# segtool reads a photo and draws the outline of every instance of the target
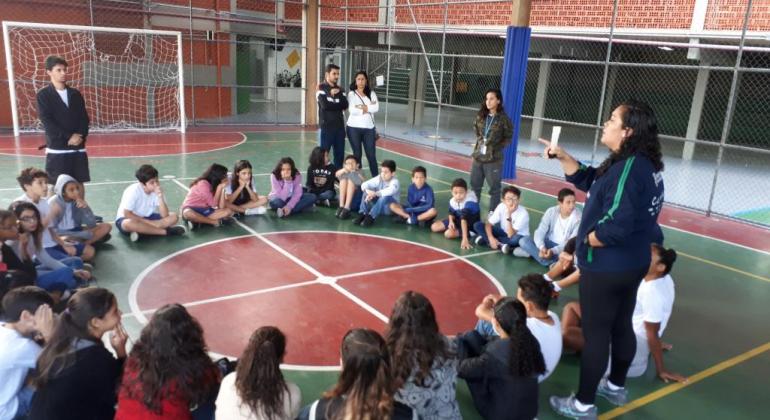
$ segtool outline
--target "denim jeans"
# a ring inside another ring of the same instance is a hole
[[[332,150],[333,162],[336,168],[342,168],[344,155],[346,133],[344,128],[337,129],[333,129],[329,130],[323,129],[320,130],[320,147],[326,151]]]
[[[500,228],[498,224],[492,226],[492,235],[502,244],[507,244],[515,247],[519,245],[519,241],[523,236],[516,234],[509,238],[506,232]],[[485,222],[479,221],[473,225],[473,229],[482,239],[482,244],[489,244],[489,239],[485,227]]]
[[[334,190],[328,190],[316,195],[315,193],[317,202],[318,201],[327,200],[334,200],[336,197],[336,191]]]
[[[530,235],[523,238],[520,242],[519,246],[525,251],[534,259],[543,266],[548,266],[554,262],[558,261],[558,255],[554,255],[549,259],[545,259],[539,256],[539,249]],[[545,246],[548,250],[558,245],[546,237],[545,237]]]
[[[368,214],[370,217],[375,218],[382,214],[387,215],[391,214],[389,204],[397,202],[393,196],[387,196],[385,197],[378,197],[373,200],[368,202],[362,199],[360,207],[359,213],[364,214]]]
[[[374,135],[375,129],[352,127],[348,127],[348,137],[353,153],[357,158],[359,162],[362,162],[362,146],[367,158],[370,171],[373,177],[378,175],[379,171],[376,155],[375,137]]]
[[[61,291],[73,289],[77,287],[77,281],[72,270],[83,269],[83,261],[78,257],[68,257],[59,261],[68,266],[52,270],[38,266],[37,269],[37,276],[36,285],[48,291]]]
[[[303,193],[299,201],[297,202],[292,210],[292,213],[298,213],[312,206],[316,201],[316,195],[311,193]],[[285,207],[287,203],[286,201],[276,198],[269,200],[269,205],[271,209],[276,209]]]

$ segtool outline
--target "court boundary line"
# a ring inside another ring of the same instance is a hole
[[[689,377],[687,383],[674,383],[647,394],[620,407],[615,408],[599,416],[599,420],[609,420],[632,411],[694,384],[760,355],[770,350],[770,341],[764,344],[747,351],[741,354],[720,362]]]

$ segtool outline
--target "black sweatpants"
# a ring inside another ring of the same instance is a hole
[[[606,371],[611,347],[611,369],[609,380],[617,386],[624,386],[626,375],[636,351],[636,339],[632,326],[632,317],[635,306],[637,290],[649,267],[645,267],[639,269],[616,272],[600,272],[581,269],[579,288],[580,295],[581,321],[585,344],[581,356],[580,384],[576,397],[583,404],[594,404],[597,386]]]

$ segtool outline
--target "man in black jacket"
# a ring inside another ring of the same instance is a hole
[[[50,56],[45,59],[46,71],[52,83],[37,93],[37,102],[39,117],[43,124],[46,138],[46,171],[49,176],[49,180],[55,181],[60,174],[66,174],[71,176],[81,183],[91,181],[85,144],[89,129],[89,119],[85,106],[84,99],[78,90],[66,85],[67,70],[68,64],[62,57]]]
[[[342,168],[345,144],[345,125],[343,113],[348,107],[348,103],[347,98],[344,92],[337,84],[340,73],[340,68],[334,64],[327,64],[325,71],[325,81],[319,84],[316,95],[319,109],[320,145],[324,150],[329,151],[333,146],[333,162],[336,168]]]

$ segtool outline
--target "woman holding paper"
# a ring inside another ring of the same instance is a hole
[[[579,189],[588,193],[577,235],[577,264],[580,268],[580,306],[582,311],[585,347],[582,353],[579,391],[574,397],[550,397],[551,406],[560,414],[575,418],[596,418],[595,395],[600,395],[616,405],[623,405],[627,400],[627,393],[624,387],[626,375],[635,353],[636,341],[632,326],[632,319],[638,286],[648,269],[651,259],[650,247],[663,201],[664,189],[662,177],[663,164],[655,113],[646,103],[631,101],[618,105],[604,125],[601,142],[610,149],[610,155],[597,167],[586,166],[575,159],[559,146],[545,140],[540,140],[546,147],[544,153],[547,157],[559,159],[567,179]],[[611,372],[607,379],[602,379],[607,367],[611,347]]]
[[[489,89],[485,94],[485,99],[475,119],[474,126],[476,137],[476,142],[472,155],[472,163],[470,175],[471,188],[480,201],[482,188],[485,178],[489,188],[490,199],[488,211],[492,212],[500,202],[501,179],[503,160],[503,150],[511,141],[513,134],[513,124],[504,111],[502,93],[497,89]]]

